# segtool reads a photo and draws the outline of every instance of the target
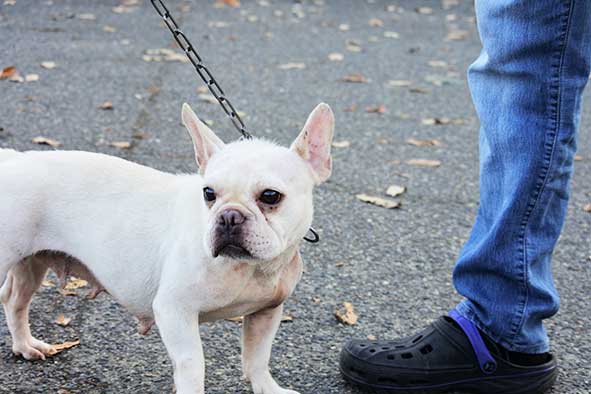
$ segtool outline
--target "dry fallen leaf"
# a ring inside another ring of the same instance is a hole
[[[399,39],[398,38],[400,37],[399,33],[392,31],[385,31],[383,34],[385,38]]]
[[[143,140],[149,138],[149,134],[144,132],[137,132],[133,134],[132,133],[132,138],[140,140]]]
[[[367,339],[370,341],[375,341],[377,340],[376,336],[369,334],[371,335],[367,335]]]
[[[361,74],[357,73],[353,73],[355,74],[350,74],[345,76],[340,80],[344,82],[357,83],[367,83],[368,81],[366,77]]]
[[[453,30],[448,33],[446,40],[456,40],[454,41],[462,40],[466,39],[469,35],[469,32],[465,30]]]
[[[228,321],[237,322],[242,322],[243,320],[243,316],[239,316],[237,317],[227,318],[224,320]]]
[[[423,159],[411,159],[406,162],[407,164],[415,166],[432,167],[438,167],[441,165],[441,161],[437,160]]]
[[[397,185],[392,185],[388,187],[386,191],[386,194],[392,197],[396,197],[402,194],[406,191],[406,187],[401,186]]]
[[[65,327],[69,325],[72,320],[72,318],[68,318],[63,314],[61,314],[56,318],[55,323],[63,327]]]
[[[583,161],[583,157],[579,155],[577,155],[574,157],[574,161]]]
[[[451,123],[452,121],[451,119],[446,117],[441,117],[443,118],[430,118],[422,119],[421,123],[424,125],[446,125]]]
[[[88,282],[85,280],[74,277],[71,277],[66,284],[64,288],[66,290],[74,290],[88,286]]]
[[[382,104],[378,106],[366,107],[366,112],[371,113],[375,113],[382,114],[386,112],[386,109],[385,105]]]
[[[55,62],[51,61],[45,61],[40,63],[41,67],[42,67],[46,69],[53,69],[57,66]]]
[[[114,27],[109,25],[107,25],[103,26],[103,32],[113,33],[117,31],[118,30]]]
[[[364,202],[368,203],[385,208],[389,209],[400,208],[400,202],[389,199],[385,199],[380,197],[368,195],[363,193],[358,195],[357,193],[356,198]]]
[[[382,27],[384,24],[383,20],[382,20],[378,18],[371,18],[368,22],[371,27]]]
[[[332,147],[339,148],[346,148],[350,146],[351,145],[350,141],[346,140],[341,140],[343,141],[333,141],[332,143]]]
[[[198,95],[199,100],[209,103],[217,103],[217,99],[210,93],[203,93]]]
[[[345,265],[345,262],[341,261],[336,263],[335,264],[336,267],[341,267]]]
[[[429,89],[421,87],[414,87],[409,89],[409,91],[412,93],[429,93],[430,91]]]
[[[78,295],[75,291],[63,289],[59,288],[58,291],[61,295],[66,296],[76,296]]]
[[[50,355],[51,356],[55,355],[62,352],[64,350],[69,349],[76,346],[80,344],[80,340],[75,340],[77,341],[69,342],[65,342],[61,344],[53,344],[51,345],[52,351]]]
[[[407,80],[389,80],[387,84],[388,84],[389,87],[407,87],[411,85],[412,83],[411,81]]]
[[[37,74],[27,74],[25,77],[25,81],[28,82],[35,82],[39,80],[39,75]]]
[[[121,149],[126,150],[131,148],[132,147],[132,143],[129,141],[113,141],[115,142],[111,142],[110,145],[119,149]]]
[[[431,14],[433,13],[433,9],[429,7],[418,7],[417,9],[416,7],[416,12],[420,14]]]
[[[350,29],[350,25],[346,24],[340,24],[338,27],[339,30],[342,31],[349,31]]]
[[[584,211],[590,213],[591,213],[591,203],[586,205],[583,208]]]
[[[99,109],[106,110],[111,110],[113,109],[113,105],[112,102],[108,101],[106,101],[104,102],[98,106]]]
[[[353,304],[349,302],[343,302],[343,308],[337,309],[335,313],[336,318],[342,323],[348,325],[354,325],[358,322],[358,317],[354,310]]]
[[[340,53],[331,53],[328,55],[328,59],[331,61],[341,61],[344,59],[344,55]]]
[[[346,43],[346,49],[351,52],[361,52],[362,50],[361,44],[359,41],[355,40],[347,40]]]
[[[14,66],[8,66],[10,67],[5,67],[0,73],[0,80],[5,79],[7,79],[13,77],[13,76],[18,74],[18,72]]]
[[[36,144],[43,145],[48,145],[55,148],[60,147],[61,143],[55,140],[48,138],[40,136],[39,136],[32,139],[32,142]]]
[[[177,61],[185,63],[190,61],[184,53],[180,53],[168,48],[156,48],[154,49],[149,49],[144,52],[145,53],[142,57],[143,60],[147,62],[156,61],[156,62],[165,61],[170,61],[168,62]]]
[[[432,60],[428,62],[428,65],[434,68],[444,68],[448,66],[447,62],[440,60]]]
[[[293,317],[289,315],[283,315],[281,319],[281,322],[293,322]]]
[[[278,66],[278,68],[284,70],[299,69],[303,69],[307,66],[303,63],[285,63],[287,64],[282,64]]]
[[[217,0],[216,3],[217,6],[228,6],[233,8],[237,8],[241,5],[239,0]]]
[[[438,146],[441,144],[439,140],[433,139],[423,140],[412,138],[410,138],[406,140],[408,144],[421,147],[428,146]]]

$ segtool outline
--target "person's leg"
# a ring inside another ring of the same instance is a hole
[[[532,355],[520,353],[545,353],[548,349],[548,340],[541,321],[557,312],[558,298],[552,283],[550,258],[563,224],[568,196],[568,184],[574,156],[582,92],[588,79],[591,61],[591,3],[587,0],[476,0],[477,19],[483,46],[482,53],[470,69],[469,78],[476,109],[481,120],[481,204],[472,233],[460,256],[454,272],[454,285],[468,299],[447,315],[441,318],[416,335],[398,341],[348,341],[341,354],[340,367],[345,378],[363,387],[399,393],[438,392],[443,389],[469,390],[480,393],[540,393],[550,388],[557,377],[556,361],[551,354]]]
[[[454,272],[454,283],[457,290],[468,299],[457,307],[459,312],[473,322],[494,341],[513,351],[532,353],[548,352],[549,342],[541,320],[557,313],[559,301],[552,282],[551,256],[563,224],[568,198],[569,179],[573,167],[582,91],[589,78],[591,55],[591,5],[587,0],[539,1],[509,1],[490,0],[475,2],[483,51],[469,69],[469,81],[474,103],[481,123],[480,140],[480,207],[471,235],[460,256]]]

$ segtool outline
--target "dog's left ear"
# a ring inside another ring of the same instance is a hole
[[[303,129],[290,148],[303,158],[311,167],[315,176],[316,185],[325,181],[331,176],[332,168],[331,147],[334,130],[334,115],[330,107],[326,103],[321,103],[311,112]]]
[[[194,145],[196,160],[199,167],[199,173],[203,174],[205,170],[207,163],[212,156],[224,146],[224,142],[215,135],[196,115],[188,104],[184,103],[182,107],[182,121],[190,135]]]

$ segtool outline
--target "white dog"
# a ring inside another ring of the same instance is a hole
[[[244,374],[257,394],[293,394],[297,392],[281,388],[272,377],[268,367],[272,343],[281,319],[283,302],[292,292],[302,273],[299,245],[312,222],[312,189],[330,176],[332,164],[330,153],[335,117],[327,104],[320,104],[311,114],[302,131],[289,149],[261,140],[245,140],[225,144],[184,104],[181,119],[191,135],[199,168],[199,175],[172,175],[110,156],[83,152],[19,152],[0,149],[0,285],[0,293],[13,343],[13,352],[29,360],[42,359],[56,352],[53,347],[33,337],[29,329],[28,308],[32,297],[50,267],[61,277],[73,275],[87,279],[96,286],[95,294],[104,289],[140,320],[140,332],[146,333],[155,321],[173,363],[176,390],[178,394],[204,393],[204,360],[198,327],[199,323],[243,315],[242,361]]]

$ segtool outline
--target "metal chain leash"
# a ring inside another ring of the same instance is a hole
[[[211,93],[216,99],[224,111],[228,116],[237,130],[241,133],[243,138],[248,139],[252,138],[251,134],[246,129],[244,123],[232,104],[210,71],[203,63],[202,59],[186,36],[181,30],[162,0],[151,0],[152,5],[163,20],[178,44],[193,65],[197,73],[201,78]]]
[[[203,63],[202,59],[186,36],[181,30],[162,0],[151,0],[152,5],[156,11],[163,20],[173,36],[175,40],[193,65],[196,71],[232,122],[236,129],[242,134],[242,138],[247,139],[252,139],[252,135],[246,130],[244,123],[232,104],[225,94],[220,86],[209,70]],[[318,234],[312,227],[308,230],[312,235],[312,237],[305,236],[303,239],[311,243],[317,243],[320,239]]]

